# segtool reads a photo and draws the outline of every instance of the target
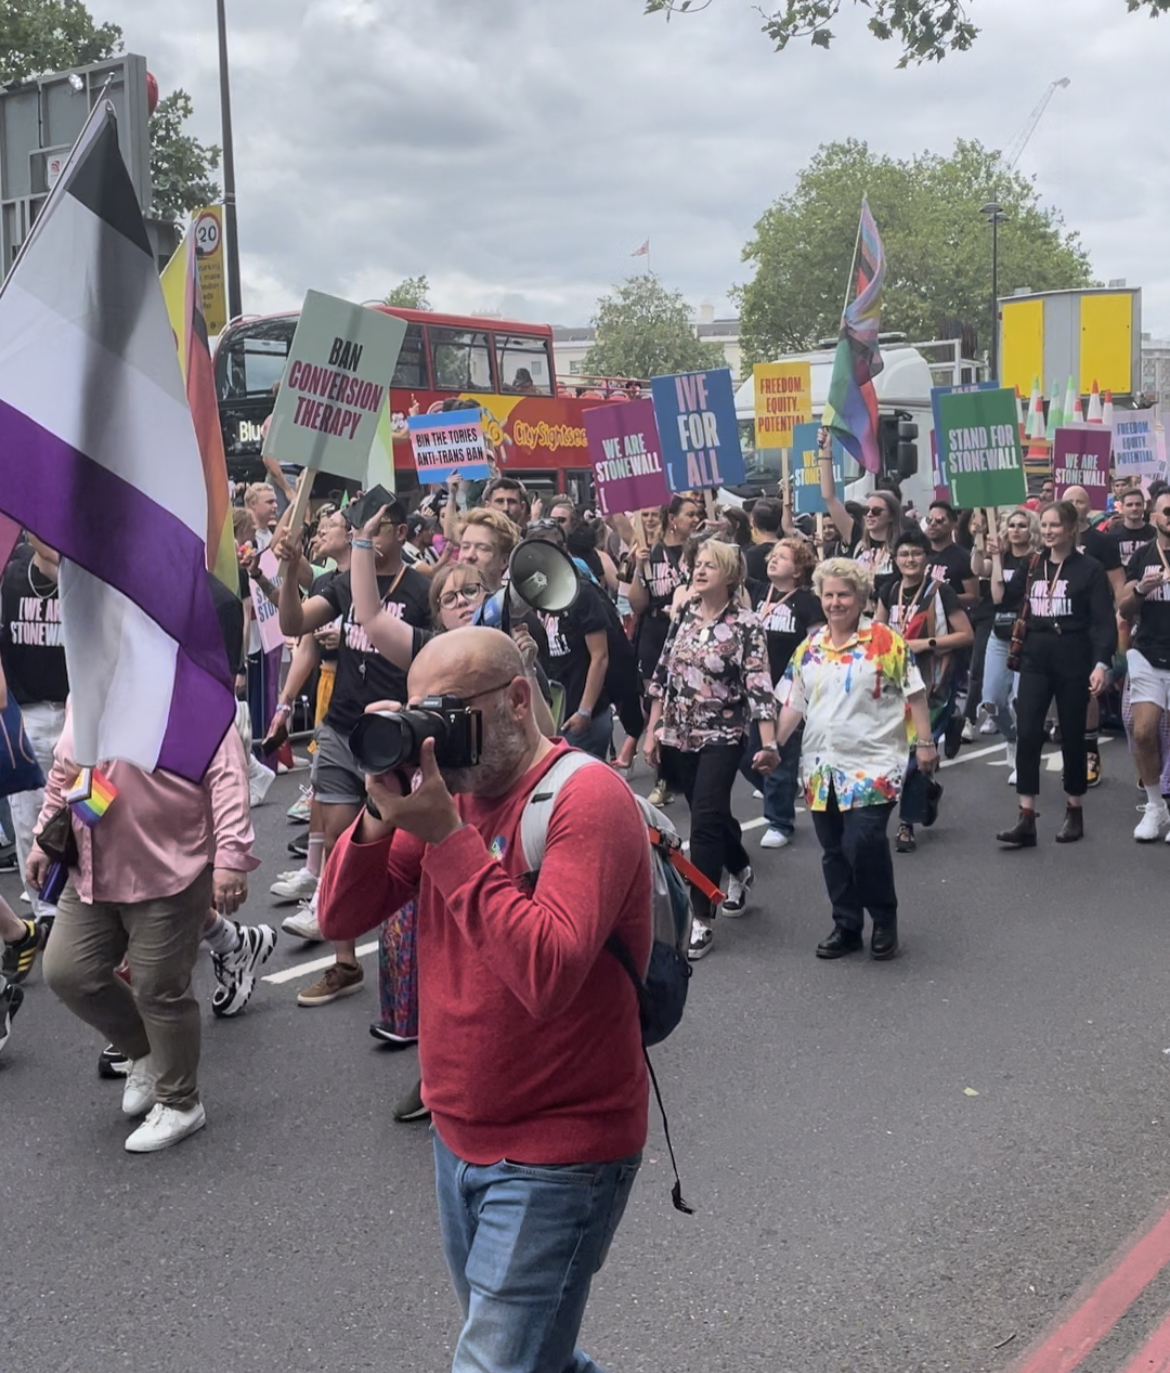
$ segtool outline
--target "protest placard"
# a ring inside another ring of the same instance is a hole
[[[1061,498],[1069,486],[1081,486],[1087,492],[1092,510],[1102,511],[1106,509],[1110,490],[1110,452],[1112,435],[1109,429],[1096,425],[1056,427],[1053,450],[1053,474],[1057,499]]]
[[[267,654],[284,644],[284,637],[279,627],[278,608],[257,585],[253,582],[252,607],[263,650]],[[265,549],[259,559],[259,569],[278,591],[282,581],[279,562],[271,549]]]
[[[482,418],[479,407],[409,417],[407,425],[420,484],[442,484],[454,472],[464,478],[474,480],[489,476],[490,472]]]
[[[671,490],[676,492],[740,484],[745,480],[745,467],[740,443],[730,368],[652,378],[651,385],[663,460]]]
[[[638,511],[648,507],[664,505],[671,497],[662,463],[653,399],[648,398],[597,406],[584,412],[583,416],[600,508],[603,514]]]
[[[949,489],[946,479],[946,464],[947,456],[944,436],[942,432],[942,423],[940,403],[943,396],[999,389],[993,380],[953,387],[933,387],[930,392],[934,434],[937,442],[938,458],[935,476],[936,499],[950,500],[948,494],[938,495],[939,488]]]
[[[367,479],[369,455],[407,326],[401,319],[312,290],[305,297],[263,448],[263,455],[296,466],[323,470],[337,476],[361,482]]]
[[[811,366],[808,362],[757,363],[753,369],[756,449],[794,448],[793,431],[798,425],[806,425],[812,421]]]
[[[827,513],[828,508],[821,491],[820,480],[818,436],[821,427],[814,422],[794,427],[792,439],[792,460],[791,469],[794,489],[793,506],[798,515]],[[834,440],[832,446],[833,460],[832,467],[837,497],[844,501],[846,452],[838,440]]]
[[[1159,425],[1158,412],[1155,408],[1139,411],[1115,412],[1112,439],[1114,475],[1119,478],[1127,478],[1147,481],[1156,476],[1165,476],[1158,454],[1156,431]]]
[[[1014,389],[1001,388],[992,390],[951,393],[939,398],[940,423],[939,438],[940,449],[945,453],[945,471],[954,506],[969,508],[1016,504],[1025,500],[1027,494]]]

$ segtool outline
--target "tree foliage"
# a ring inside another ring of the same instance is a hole
[[[122,48],[122,30],[115,24],[97,25],[81,0],[0,0],[0,85],[6,86],[20,83],[34,76],[100,61],[113,55]]]
[[[112,23],[98,24],[81,0],[0,0],[0,85],[18,84],[38,75],[92,64],[116,55],[123,47],[121,28]],[[188,212],[218,199],[219,187],[209,174],[219,165],[219,148],[205,145],[182,130],[193,109],[190,97],[181,88],[160,100],[149,123],[154,214],[163,219],[181,220]]]
[[[822,146],[798,178],[795,189],[768,207],[743,251],[743,260],[754,265],[753,279],[735,292],[740,307],[741,337],[747,358],[754,361],[805,348],[837,333],[849,280],[863,194],[867,197],[884,245],[887,266],[881,329],[903,331],[915,340],[954,336],[957,322],[973,325],[984,349],[991,330],[991,230],[981,207],[998,202],[1005,216],[998,229],[998,286],[1001,297],[1023,286],[1037,291],[1089,285],[1090,263],[1076,233],[1065,230],[1059,211],[1040,207],[1033,185],[1019,174],[1004,172],[997,153],[974,142],[958,141],[951,156],[924,154],[906,162],[875,156],[864,142],[851,140]]]
[[[686,302],[681,293],[668,291],[652,272],[629,277],[600,299],[592,323],[597,333],[583,360],[582,369],[586,375],[641,378],[725,366],[725,357],[721,346],[704,342],[697,337]]]
[[[220,164],[220,149],[214,145],[204,145],[183,130],[184,123],[193,113],[192,101],[184,90],[178,89],[160,100],[150,121],[151,165],[154,211],[159,218],[180,221],[191,211],[216,201],[219,196],[219,186],[208,174]]]
[[[903,68],[912,62],[939,61],[950,52],[968,50],[979,33],[968,15],[976,0],[851,0],[852,6],[862,5],[869,16],[865,25],[876,38],[885,41],[895,40],[903,46],[898,66]],[[836,35],[832,27],[846,0],[786,0],[781,7],[770,12],[756,6],[763,18],[762,30],[779,51],[795,39],[808,39],[813,45],[828,49]],[[698,13],[711,7],[713,0],[645,0],[645,12],[673,15]],[[1129,13],[1143,12],[1155,17],[1170,10],[1170,0],[1124,0]]]
[[[405,278],[394,287],[384,298],[383,304],[397,307],[429,311],[433,308],[429,298],[429,284],[427,276],[423,275]]]

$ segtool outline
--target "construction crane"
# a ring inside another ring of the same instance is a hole
[[[1003,172],[1008,173],[1013,170],[1023,153],[1047,107],[1057,90],[1070,86],[1070,78],[1064,77],[1051,83],[1024,125],[1008,148],[1001,154],[1000,161]]]

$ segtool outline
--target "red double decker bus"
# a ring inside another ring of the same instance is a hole
[[[601,399],[598,394],[566,396],[557,387],[551,326],[443,314],[381,305],[369,306],[403,319],[408,327],[393,377],[388,380],[393,427],[396,477],[400,493],[418,488],[406,425],[413,404],[423,412],[439,409],[444,401],[457,397],[478,402],[502,473],[515,476],[535,491],[566,492],[583,502],[590,491],[591,473],[582,413]],[[273,385],[282,378],[299,315],[291,313],[235,322],[222,333],[215,354],[216,389],[229,473],[233,480],[257,480],[265,475],[260,459],[262,423],[274,406]]]

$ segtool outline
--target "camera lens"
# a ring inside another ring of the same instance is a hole
[[[419,763],[422,744],[426,738],[433,737],[440,748],[446,736],[447,722],[442,716],[428,710],[408,709],[398,712],[382,712],[363,715],[351,733],[350,748],[358,767],[367,774],[376,775],[404,767],[415,767]]]

